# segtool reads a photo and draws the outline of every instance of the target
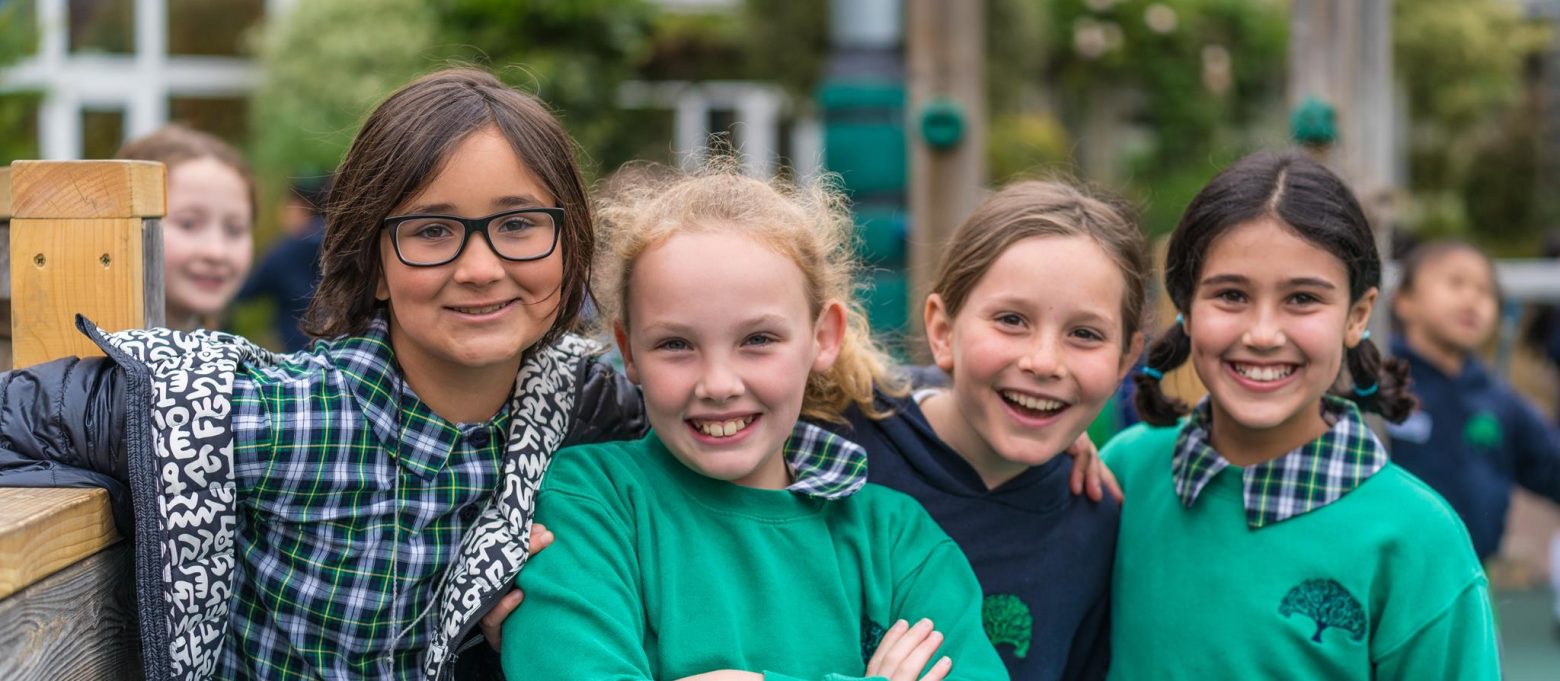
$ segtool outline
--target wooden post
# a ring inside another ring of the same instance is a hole
[[[158,325],[162,321],[161,244],[157,221],[165,212],[165,169],[161,163],[134,161],[18,161],[12,165],[12,217],[9,241],[11,257],[12,331],[14,366],[23,367],[58,357],[98,355],[97,348],[74,328],[75,314],[82,314],[109,331]]]
[[[75,314],[84,314],[108,331],[159,324],[163,316],[161,243],[158,222],[165,209],[165,172],[162,164],[134,161],[45,162],[18,161],[9,170],[9,202],[0,204],[12,218],[0,261],[11,265],[4,289],[10,293],[10,329],[14,366],[23,367],[64,356],[101,354],[75,327]],[[0,679],[141,678],[131,547],[116,533],[105,489],[71,489],[0,488]]]
[[[1337,140],[1319,154],[1323,160],[1350,185],[1375,228],[1378,251],[1384,260],[1390,258],[1390,230],[1396,218],[1397,185],[1396,160],[1398,156],[1393,97],[1394,89],[1391,43],[1391,0],[1291,0],[1288,100],[1292,108],[1311,96],[1335,107],[1337,119]],[[1378,345],[1385,346],[1389,331],[1386,295],[1378,300],[1371,328]]]
[[[912,329],[922,330],[924,302],[940,257],[953,231],[981,200],[985,181],[986,111],[984,81],[985,39],[984,0],[907,0],[907,53],[909,105],[907,134],[911,138],[909,200],[911,212],[909,321]],[[953,145],[935,149],[928,141],[923,125],[929,104],[955,105],[962,115],[962,133]],[[925,343],[913,343],[918,358],[926,359]]]
[[[1324,153],[1324,160],[1349,182],[1367,208],[1394,185],[1395,148],[1391,46],[1391,2],[1387,0],[1292,0],[1288,100],[1292,108],[1308,97],[1316,97],[1336,109],[1338,138]]]

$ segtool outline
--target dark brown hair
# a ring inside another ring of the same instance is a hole
[[[536,345],[545,345],[575,326],[581,307],[589,295],[590,265],[594,248],[591,214],[570,139],[547,107],[535,97],[508,87],[486,71],[458,67],[429,74],[394,92],[369,115],[337,171],[325,205],[326,228],[321,259],[322,278],[304,319],[303,330],[316,337],[362,334],[382,303],[374,298],[381,271],[379,234],[385,217],[439,174],[451,150],[474,132],[491,127],[507,139],[516,155],[539,179],[566,212],[558,243],[563,257],[563,279],[556,321]]]
[[[940,296],[949,317],[956,316],[977,284],[998,258],[1013,244],[1032,237],[1085,236],[1098,244],[1118,267],[1124,283],[1122,305],[1123,353],[1130,349],[1132,336],[1142,328],[1146,294],[1145,287],[1150,271],[1145,240],[1122,201],[1060,182],[1030,180],[1009,184],[982,203],[955,232],[945,252],[931,292]]]
[[[127,142],[114,156],[118,159],[162,162],[170,172],[176,166],[186,162],[209,157],[233,169],[243,180],[247,188],[250,202],[250,219],[254,219],[256,211],[256,195],[254,178],[249,164],[237,149],[215,136],[174,122],[149,134]]]
[[[1187,312],[1207,254],[1215,241],[1231,229],[1260,219],[1270,219],[1338,259],[1348,272],[1351,304],[1380,285],[1382,267],[1370,225],[1359,203],[1345,183],[1318,161],[1296,154],[1257,153],[1241,159],[1214,177],[1192,200],[1171,236],[1165,267],[1165,289],[1178,311]],[[1344,354],[1354,390],[1339,395],[1353,401],[1363,410],[1375,412],[1393,422],[1402,422],[1418,404],[1409,391],[1408,364],[1399,358],[1383,359],[1373,341],[1364,339]],[[1159,380],[1146,373],[1136,376],[1136,405],[1143,420],[1153,425],[1170,425],[1187,412],[1188,406],[1163,394]],[[1160,335],[1148,349],[1146,368],[1161,375],[1183,364],[1190,357],[1190,340],[1183,323],[1177,322]]]

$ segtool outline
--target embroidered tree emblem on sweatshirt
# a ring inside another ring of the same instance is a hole
[[[886,629],[863,614],[861,622],[860,647],[863,663],[869,663],[886,632]]]
[[[1366,618],[1358,601],[1339,583],[1331,579],[1311,579],[1291,588],[1283,599],[1278,613],[1287,619],[1296,612],[1313,620],[1316,625],[1315,633],[1311,638],[1312,642],[1321,643],[1324,630],[1334,628],[1345,630],[1355,642],[1363,639],[1366,627]]]
[[[984,598],[982,606],[982,618],[985,631],[994,647],[1005,644],[1012,645],[1015,657],[1023,659],[1029,650],[1033,632],[1033,618],[1029,608],[1017,596],[1006,594],[993,594]]]
[[[1499,419],[1491,411],[1480,411],[1471,417],[1466,423],[1463,435],[1465,442],[1472,446],[1493,449],[1500,447],[1503,440],[1503,431]]]

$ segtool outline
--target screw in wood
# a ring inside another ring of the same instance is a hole
[[[44,255],[40,253],[36,254],[33,260],[35,266],[40,268],[44,267],[46,263],[46,259]]]

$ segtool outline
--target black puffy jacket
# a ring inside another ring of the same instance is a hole
[[[107,358],[63,359],[0,375],[0,487],[87,486],[108,488],[122,533],[133,535],[144,669],[147,680],[209,678],[226,633],[232,586],[237,505],[231,497],[233,439],[226,400],[212,395],[231,385],[239,366],[266,366],[279,357],[235,335],[202,331],[138,330],[107,334],[81,318],[78,327],[105,351]],[[512,421],[524,420],[532,437],[510,442],[502,466],[504,479],[520,479],[520,485],[501,484],[468,533],[480,533],[481,541],[464,542],[435,594],[440,620],[424,660],[424,673],[434,680],[459,677],[485,676],[497,669],[490,647],[482,644],[476,621],[503,596],[526,559],[535,492],[553,452],[567,444],[639,437],[647,427],[638,390],[597,356],[595,344],[568,335],[550,346],[527,353],[510,406]]]

